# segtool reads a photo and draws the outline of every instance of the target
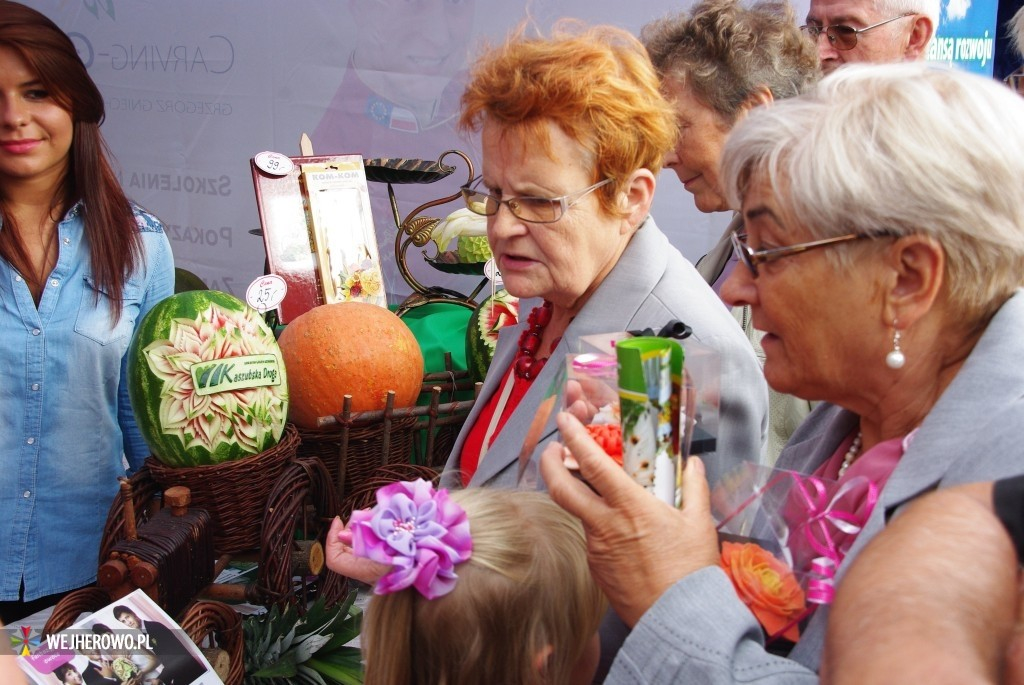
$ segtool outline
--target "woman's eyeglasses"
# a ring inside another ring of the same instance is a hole
[[[486,216],[494,216],[502,205],[506,205],[511,213],[518,219],[532,223],[553,223],[559,220],[570,208],[588,194],[609,183],[613,179],[605,179],[577,192],[554,198],[548,198],[525,196],[502,200],[476,187],[482,182],[482,177],[478,177],[469,184],[460,188],[468,209],[476,213]]]
[[[801,26],[800,29],[808,34],[811,39],[817,42],[821,34],[825,33],[830,43],[835,49],[844,51],[853,49],[857,44],[859,34],[866,32],[888,23],[914,15],[914,12],[909,12],[902,15],[896,16],[866,27],[859,29],[846,25],[831,25],[827,26],[807,25]]]
[[[890,236],[894,234],[874,234],[852,233],[840,236],[775,248],[760,250],[753,250],[746,242],[746,235],[733,231],[730,236],[733,249],[740,261],[750,270],[753,277],[757,278],[759,274],[757,265],[818,248],[849,241]]]

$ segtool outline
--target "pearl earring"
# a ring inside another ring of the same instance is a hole
[[[898,321],[894,319],[893,325],[894,329],[893,342],[893,349],[886,355],[885,362],[888,367],[895,370],[902,368],[906,360],[905,356],[900,346],[901,333],[897,326]]]

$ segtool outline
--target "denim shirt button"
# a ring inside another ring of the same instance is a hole
[[[31,492],[27,490],[23,493],[23,497],[27,499],[31,497]]]
[[[33,437],[29,437],[26,442],[27,442],[27,444],[31,445],[35,443],[35,438]]]
[[[32,334],[33,336],[37,336],[41,333],[40,329],[36,328],[34,329],[32,329]]]
[[[53,287],[57,287],[59,284],[59,280],[57,279],[52,279],[50,282],[51,286]]]
[[[16,274],[14,277],[16,283],[17,282],[21,282],[22,280],[21,276]]]
[[[31,390],[36,391],[38,391],[40,387],[39,383],[33,383],[31,386]]]

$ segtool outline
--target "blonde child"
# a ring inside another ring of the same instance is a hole
[[[350,542],[355,554],[372,560],[388,571],[379,578],[365,616],[361,640],[366,666],[366,684],[416,683],[453,685],[486,682],[534,684],[591,683],[598,656],[597,628],[607,605],[588,570],[584,535],[578,521],[552,502],[545,493],[488,489],[471,489],[447,493],[421,480],[411,483],[394,483],[378,491],[376,508],[353,513],[348,531],[337,520],[328,538],[328,559]]]

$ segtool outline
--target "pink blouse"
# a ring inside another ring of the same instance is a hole
[[[916,429],[907,435],[883,441],[865,451],[851,463],[840,479],[838,473],[845,456],[854,439],[852,434],[840,444],[834,454],[814,471],[812,475],[827,481],[838,481],[839,491],[845,490],[838,508],[851,516],[853,520],[866,522],[885,484],[912,440]],[[835,528],[832,532],[834,545],[844,555],[854,541],[857,533],[847,533]]]

